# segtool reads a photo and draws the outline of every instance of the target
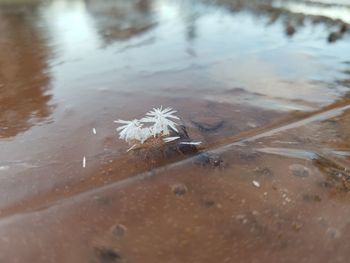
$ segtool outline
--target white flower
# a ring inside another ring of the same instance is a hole
[[[126,121],[122,120],[114,121],[116,123],[124,124],[124,125],[117,128],[116,130],[119,131],[119,137],[120,139],[124,139],[125,141],[129,141],[134,139],[139,136],[138,135],[141,129],[142,125],[139,120],[135,119],[131,121]]]
[[[140,120],[136,119],[129,121],[122,120],[114,121],[116,123],[122,124],[122,126],[118,127],[117,130],[119,133],[119,138],[134,144],[127,150],[129,151],[135,149],[139,143],[143,144],[146,140],[152,137],[163,136],[164,143],[174,141],[180,138],[179,136],[173,137],[167,137],[170,133],[170,129],[179,132],[176,128],[177,123],[170,119],[180,119],[174,115],[175,111],[171,108],[161,108],[155,108],[147,113],[145,117]],[[146,125],[146,127],[143,126]]]
[[[121,120],[115,121],[113,122],[118,123],[125,124],[122,126],[117,128],[117,131],[119,131],[119,138],[129,142],[133,140],[137,140],[141,142],[142,143],[150,137],[152,136],[152,134],[150,128],[142,128],[143,124],[141,124],[139,120],[135,119],[131,121],[127,121]]]
[[[171,108],[168,108],[162,109],[162,105],[160,108],[155,108],[151,111],[146,114],[146,117],[143,118],[139,121],[146,123],[154,123],[151,129],[153,136],[160,134],[164,136],[165,135],[169,135],[170,131],[169,132],[169,127],[175,131],[178,132],[178,131],[175,126],[178,124],[174,122],[175,121],[169,119],[179,119],[177,116],[173,115],[176,111]]]
[[[148,138],[152,137],[152,129],[147,127],[145,128],[141,128],[140,133],[139,141],[142,143],[144,143],[144,140],[145,142]]]

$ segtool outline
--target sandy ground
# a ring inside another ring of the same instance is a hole
[[[343,2],[225,1],[73,1],[56,0],[48,2],[34,1],[0,1],[0,262],[201,262],[348,262],[350,248],[347,241],[350,234],[350,134],[350,58],[349,29],[350,6]],[[126,152],[129,145],[118,138],[113,120],[138,118],[151,109],[160,105],[173,107],[193,140],[202,142],[197,152],[165,151],[162,147],[149,153]]]

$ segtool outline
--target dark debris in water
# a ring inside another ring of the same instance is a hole
[[[332,160],[319,156],[320,157],[314,160],[314,164],[326,175],[326,181],[322,183],[322,186],[328,188],[336,188],[342,191],[346,191],[346,192],[350,191],[350,171],[344,167]]]
[[[194,162],[195,164],[206,167],[221,168],[225,168],[226,166],[226,164],[220,155],[216,154],[208,153],[209,152],[205,152],[197,155]]]
[[[188,191],[188,189],[186,185],[179,183],[177,184],[175,184],[171,186],[171,191],[177,196],[181,196],[185,195]]]
[[[192,119],[191,121],[195,126],[197,128],[202,132],[204,133],[208,133],[215,132],[222,128],[224,124],[224,120],[219,119],[215,118],[205,118],[207,119],[195,120],[197,119]]]
[[[200,204],[206,208],[209,208],[215,206],[215,201],[211,199],[203,199],[205,200],[202,200],[201,199]]]
[[[268,177],[272,177],[273,175],[273,171],[268,167],[256,167],[258,168],[254,169],[255,174],[257,174],[259,176]]]
[[[111,248],[103,247],[99,247],[95,248],[95,253],[97,257],[99,263],[108,263],[121,262],[122,257],[119,251],[115,249]]]
[[[177,136],[181,138],[164,144],[163,138],[159,138],[159,140],[155,140],[155,142],[151,144],[147,144],[143,147],[139,147],[133,150],[134,155],[143,159],[147,161],[151,161],[155,163],[163,161],[167,159],[181,156],[192,155],[198,152],[198,149],[196,145],[186,144],[181,144],[181,142],[190,142],[192,141],[187,131],[187,129],[184,125],[180,125],[178,131],[171,130],[169,137],[175,137]]]
[[[321,202],[321,200],[322,200],[320,196],[316,194],[304,194],[303,196],[303,200],[307,202]]]

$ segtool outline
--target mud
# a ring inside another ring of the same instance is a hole
[[[348,262],[350,248],[347,240],[350,234],[350,101],[349,82],[350,61],[349,28],[350,6],[342,1],[239,1],[232,0],[164,1],[153,0],[111,1],[56,0],[47,2],[26,0],[0,1],[0,262],[225,262]],[[199,147],[157,149],[126,153],[129,145],[118,138],[113,120],[138,118],[150,109],[161,105],[173,107],[181,119],[179,124],[186,128],[182,138],[203,142]]]

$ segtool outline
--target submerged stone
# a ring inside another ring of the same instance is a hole
[[[309,176],[309,169],[302,165],[298,164],[293,164],[289,166],[289,168],[291,175],[293,175],[299,177],[305,177]]]

